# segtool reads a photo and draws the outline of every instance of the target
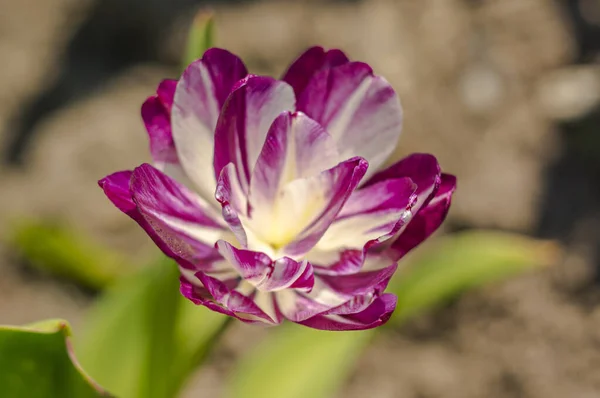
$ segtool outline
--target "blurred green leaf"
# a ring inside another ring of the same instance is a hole
[[[177,349],[175,353],[174,358],[172,377],[173,384],[179,388],[194,369],[203,362],[210,350],[214,347],[219,336],[231,322],[232,318],[214,312],[204,307],[195,305],[178,293],[179,307],[179,316],[176,323],[175,332],[175,343]]]
[[[36,268],[58,276],[70,279],[81,285],[91,289],[98,290],[105,287],[116,279],[130,271],[133,267],[127,260],[116,253],[99,246],[82,234],[61,226],[42,221],[23,221],[15,223],[9,237],[9,242],[19,255],[26,259],[29,264]]]
[[[110,395],[84,373],[72,355],[70,343],[70,329],[66,321],[58,320],[50,320],[22,327],[6,326],[0,326],[0,389],[2,398],[41,398],[74,397],[81,398],[108,396]]]
[[[119,397],[136,398],[173,398],[189,374],[201,360],[221,330],[227,318],[201,307],[196,307],[179,294],[179,273],[175,263],[166,259],[143,269],[138,273],[122,279],[106,291],[89,313],[85,332],[77,346],[82,362],[91,375]]]
[[[204,52],[213,46],[214,40],[214,17],[212,13],[205,11],[200,11],[195,17],[189,32],[188,35],[185,52],[183,60],[183,68],[184,68],[197,59],[201,58]]]
[[[447,236],[420,249],[418,255],[407,259],[407,268],[390,284],[388,291],[398,294],[399,302],[395,315],[395,322],[402,322],[411,316],[443,303],[466,289],[504,278],[553,261],[557,256],[558,250],[556,245],[521,236],[496,232],[472,231]],[[328,332],[318,331],[295,325],[286,324],[272,331],[267,339],[243,358],[233,372],[228,394],[229,398],[273,397],[282,398],[325,398],[333,396],[340,385],[346,381],[364,347],[377,330],[358,332]]]
[[[363,348],[374,334],[374,330],[357,332],[330,332],[315,330],[289,323],[272,331],[267,339],[242,359],[236,367],[234,376],[228,386],[227,398],[256,398],[260,397],[295,398],[329,398],[345,382]]]
[[[398,295],[398,305],[391,321],[397,323],[449,300],[465,290],[512,276],[525,271],[551,263],[557,258],[559,250],[556,244],[519,235],[492,231],[470,231],[454,234],[429,242],[417,252],[415,256],[408,259],[407,270],[396,277],[387,290]]]

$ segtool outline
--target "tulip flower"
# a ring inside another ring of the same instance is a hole
[[[396,306],[396,296],[384,291],[401,257],[431,235],[445,219],[456,183],[455,176],[442,173],[435,156],[417,153],[379,171],[396,146],[401,131],[402,113],[399,99],[390,84],[364,63],[350,61],[342,51],[311,47],[291,65],[281,80],[249,74],[243,62],[229,51],[213,48],[188,66],[179,80],[164,80],[142,106],[141,114],[148,132],[153,163],[109,175],[99,182],[106,195],[118,208],[135,220],[166,255],[174,259],[180,268],[182,294],[195,303],[250,323],[280,324],[284,319],[313,328],[331,330],[363,330],[385,324]]]

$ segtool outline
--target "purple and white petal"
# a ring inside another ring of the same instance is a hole
[[[259,234],[262,239],[278,248],[288,243],[316,218],[326,204],[324,195],[321,191],[328,188],[323,183],[322,172],[337,165],[338,159],[335,143],[323,128],[304,114],[285,112],[276,118],[270,129],[252,175],[249,200],[251,209],[249,226]]]
[[[179,269],[181,276],[191,281],[195,281],[197,279],[195,275],[198,271],[201,271],[209,276],[216,278],[222,281],[239,280],[240,275],[231,265],[227,260],[220,256],[219,252],[215,250],[214,257],[205,259],[200,262],[194,263],[195,264],[190,263],[179,265]]]
[[[224,50],[218,49],[209,49],[202,58],[192,63],[184,72],[176,88],[171,116],[173,137],[181,165],[199,193],[207,200],[212,200],[216,185],[216,178],[212,168],[213,162],[214,133],[221,110],[226,99],[235,84],[247,75],[247,71],[242,61],[236,56]]]
[[[388,260],[382,268],[360,272],[349,275],[319,275],[319,278],[332,290],[341,295],[352,296],[352,297],[361,295],[372,294],[378,296],[382,294],[397,268],[397,263]]]
[[[312,268],[308,262],[304,261],[299,262],[287,257],[283,257],[273,261],[265,253],[241,249],[237,249],[227,242],[223,241],[218,241],[217,246],[220,253],[239,274],[245,280],[261,291],[278,291],[283,289],[292,288],[308,291],[312,289],[314,282]]]
[[[342,163],[313,177],[296,180],[287,185],[278,201],[279,207],[273,210],[278,216],[273,218],[274,224],[278,230],[268,230],[269,241],[275,245],[284,246],[283,252],[290,256],[303,255],[309,251],[322,237],[337,215],[350,195],[358,185],[367,171],[368,164],[363,158],[353,158]]]
[[[175,255],[191,262],[196,262],[207,257],[214,256],[214,243],[223,236],[225,226],[219,219],[218,213],[201,198],[184,186],[148,164],[144,164],[134,170],[131,177],[130,188],[132,198],[140,213],[153,230]]]
[[[234,247],[226,241],[221,240],[216,243],[219,252],[239,274],[244,280],[256,286],[266,279],[271,270],[271,259],[266,254],[249,250],[239,249]]]
[[[179,164],[178,157],[172,135],[171,127],[170,114],[158,96],[153,96],[148,98],[142,106],[141,111],[142,118],[148,132],[150,145],[150,150],[154,165],[158,168],[162,170],[169,164]]]
[[[165,108],[170,114],[173,105],[175,93],[178,81],[174,79],[165,79],[159,83],[157,90],[157,95],[160,100]]]
[[[232,163],[228,163],[221,171],[217,184],[215,195],[216,200],[223,205],[231,205],[235,211],[243,215],[247,215],[248,211],[248,206],[247,193],[243,190],[239,180],[235,165]]]
[[[331,301],[331,297],[336,297],[337,300],[345,300],[340,304],[334,305],[329,309],[318,314],[319,316],[328,315],[349,315],[361,312],[369,307],[384,291],[397,268],[397,264],[389,259],[384,259],[381,257],[377,263],[377,267],[366,271],[360,272],[350,275],[341,275],[331,276],[319,274],[316,278],[317,284],[321,291],[315,290],[315,294],[311,294],[313,299],[323,304],[323,297]]]
[[[285,318],[295,322],[300,322],[318,315],[334,307],[341,305],[349,299],[345,297],[339,297],[333,294],[331,298],[326,298],[332,302],[327,301],[323,302],[318,301],[311,297],[291,289],[286,289],[274,293],[276,299],[277,307]],[[320,289],[318,280],[315,280],[315,287],[311,293],[313,295],[324,290],[325,294],[330,292],[327,290]]]
[[[239,216],[241,214],[246,214],[247,210],[247,199],[239,183],[238,178],[234,164],[230,162],[222,171],[218,181],[215,196],[216,200],[221,203],[223,220],[226,222],[232,232],[243,247],[248,247],[248,238]]]
[[[283,323],[284,318],[277,306],[275,296],[272,292],[264,291],[257,290],[253,296],[253,300],[260,310],[261,310],[268,315],[275,325]]]
[[[298,100],[297,109],[304,112],[323,126],[335,140],[342,158],[360,156],[366,159],[371,167],[370,175],[380,166],[393,151],[400,135],[402,120],[402,113],[399,100],[393,89],[385,79],[374,75],[372,70],[366,63],[350,62],[334,68],[322,70],[313,77]]]
[[[322,251],[340,251],[348,249],[361,249],[371,241],[394,234],[399,226],[404,222],[403,218],[416,201],[416,186],[409,177],[399,179],[387,180],[354,192],[348,200],[339,215],[316,245],[315,248]],[[360,202],[363,208],[358,207]]]
[[[282,79],[293,87],[297,98],[299,98],[302,93],[314,75],[318,72],[325,69],[329,69],[349,62],[348,58],[341,50],[335,49],[325,51],[320,45],[310,48],[297,58],[290,66],[284,75]]]
[[[291,321],[304,324],[304,322],[311,324],[313,319],[324,321],[326,320],[352,324],[359,328],[365,328],[364,322],[357,321],[352,319],[345,319],[348,315],[352,316],[372,308],[373,303],[378,302],[380,293],[383,291],[395,269],[395,264],[374,272],[370,272],[363,278],[368,287],[364,288],[357,287],[357,280],[352,281],[354,288],[350,288],[343,291],[332,289],[331,285],[322,280],[321,277],[315,278],[315,284],[313,289],[309,294],[295,292],[290,290],[284,290],[276,293],[278,307],[283,315]],[[373,319],[368,325],[378,320]]]
[[[388,321],[396,307],[397,299],[393,294],[384,294],[372,302],[370,306],[361,312],[350,315],[320,315],[298,322],[303,325],[317,329],[333,331],[362,330],[371,329],[383,325]]]
[[[137,208],[134,202],[133,202],[129,188],[131,177],[133,173],[131,170],[124,170],[109,175],[98,181],[98,185],[102,188],[105,194],[112,203],[120,210],[133,218],[133,215],[138,214]]]
[[[216,303],[206,288],[197,280],[195,283],[185,277],[180,277],[180,291],[183,296],[192,302],[197,305],[202,305],[213,311],[232,317],[237,318],[234,312]]]
[[[231,281],[223,281],[209,276],[201,272],[196,273],[197,281],[192,282],[183,279],[181,286],[182,293],[189,299],[197,304],[205,305],[214,310],[237,318],[248,323],[258,323],[275,324],[279,323],[277,319],[272,318],[269,314],[259,307],[253,299],[256,292],[253,286],[246,282],[242,281],[235,286]]]
[[[129,188],[131,179],[133,172],[128,170],[114,173],[100,180],[98,183],[110,201],[120,210],[137,222],[165,255],[176,260],[181,260],[156,233],[152,227],[142,215],[134,202]]]
[[[248,192],[250,177],[264,143],[270,127],[277,116],[285,111],[295,110],[295,97],[292,89],[287,83],[267,77],[255,76],[249,76],[237,85],[226,101],[221,112],[215,132],[214,155],[214,172],[217,179],[225,165],[231,163],[235,165],[240,183],[244,192]]]
[[[412,210],[415,213],[432,198],[439,186],[441,179],[441,169],[437,160],[433,155],[417,153],[404,158],[385,169],[375,174],[367,181],[362,189],[366,189],[368,187],[390,179],[394,179],[408,177],[417,185],[417,201]]]
[[[153,160],[153,165],[158,169],[187,186],[194,186],[189,180],[180,164],[172,134],[171,121],[171,111],[177,83],[177,80],[167,79],[161,82],[157,89],[157,94],[148,98],[142,106],[141,111],[142,118],[148,133],[149,139],[150,152]]]
[[[442,174],[441,179],[441,183],[434,197],[429,201],[427,205],[418,212],[402,233],[391,246],[391,252],[393,257],[398,260],[436,231],[445,219],[450,207],[452,196],[456,187],[456,177],[448,174]]]
[[[261,240],[251,228],[248,228],[250,223],[247,216],[248,208],[248,202],[239,182],[235,167],[231,162],[222,171],[218,181],[215,197],[222,207],[222,218],[226,223],[237,241],[241,247],[251,249],[255,251],[265,252],[273,254],[270,246]]]
[[[257,287],[261,290],[273,292],[285,289],[294,289],[298,291],[310,292],[314,285],[314,273],[311,264],[306,261],[296,261],[288,257],[282,257],[272,262],[271,267],[271,271],[268,275]]]
[[[199,272],[197,277],[210,293],[216,302],[235,313],[236,317],[247,322],[262,322],[272,324],[277,322],[272,318],[253,301],[253,296],[257,291],[250,283],[243,281],[234,289],[230,289],[226,284],[216,279]]]
[[[365,257],[367,250],[363,249],[345,249],[337,251],[325,250],[320,250],[315,247],[308,252],[305,257],[313,266],[315,270],[318,274],[333,275],[340,275],[353,274],[360,271],[365,261]],[[368,247],[368,242],[364,245]]]
[[[275,119],[269,130],[262,150],[258,158],[251,178],[250,201],[253,208],[260,206],[271,207],[274,203],[285,185],[297,179],[314,176],[325,170],[332,168],[339,163],[339,158],[335,144],[330,135],[317,123],[302,113],[284,112]]]
[[[411,208],[416,202],[415,185],[410,178],[401,178],[383,181],[356,191],[352,194],[340,212],[338,216],[315,246],[305,257],[313,264],[317,272],[332,275],[342,275],[356,273],[362,268],[367,252],[371,246],[383,242],[392,237],[409,221]]]

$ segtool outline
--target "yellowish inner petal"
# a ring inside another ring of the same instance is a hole
[[[284,185],[272,206],[257,206],[249,223],[249,227],[253,229],[259,239],[277,251],[293,241],[308,226],[322,213],[326,205],[326,193],[323,188],[327,185],[322,183],[320,175],[316,177],[297,179]]]

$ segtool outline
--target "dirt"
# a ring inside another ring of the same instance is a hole
[[[366,0],[362,1],[271,1],[216,5],[218,44],[245,58],[253,72],[279,74],[296,54],[311,44],[344,48],[353,58],[367,61],[397,89],[405,109],[405,126],[396,157],[411,152],[433,152],[445,169],[459,176],[459,187],[446,228],[492,227],[532,234],[538,230],[547,188],[546,174],[566,149],[556,119],[575,118],[594,105],[597,94],[590,93],[586,108],[566,97],[559,107],[548,105],[547,97],[561,96],[561,84],[552,84],[554,76],[570,76],[577,48],[563,9],[550,0],[467,1],[463,0]],[[338,397],[425,398],[507,398],[600,397],[600,288],[597,284],[595,236],[600,236],[597,219],[586,214],[562,235],[566,257],[551,267],[466,294],[449,306],[426,315],[397,330],[386,331],[364,352],[351,380]],[[0,168],[0,238],[4,237],[10,220],[24,216],[57,218],[108,246],[138,258],[150,258],[158,252],[133,223],[113,209],[96,186],[97,179],[112,171],[131,167],[148,160],[145,136],[139,117],[140,104],[161,78],[177,76],[177,66],[158,59],[131,65],[103,80],[98,88],[46,116],[37,125],[22,168]],[[92,3],[63,0],[29,0],[0,3],[0,50],[9,60],[0,77],[0,129],[5,147],[18,110],[58,79],[61,55]],[[75,287],[28,270],[16,262],[10,247],[2,247],[0,254],[0,323],[23,323],[50,317],[68,318],[77,328],[91,299]],[[225,376],[248,340],[259,341],[265,332],[236,324],[187,388],[184,397],[220,395]],[[180,47],[181,26],[174,26],[163,53],[176,55]]]

